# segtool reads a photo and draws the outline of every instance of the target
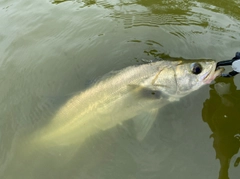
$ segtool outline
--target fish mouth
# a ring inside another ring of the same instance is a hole
[[[212,66],[210,71],[203,80],[203,82],[206,84],[210,84],[214,79],[215,81],[215,78],[221,75],[224,70],[224,68],[218,68],[216,71],[216,65],[217,65],[214,61],[214,64]]]

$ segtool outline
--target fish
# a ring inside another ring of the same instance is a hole
[[[105,131],[123,123],[125,120],[133,120],[134,126],[138,140],[143,140],[146,136],[157,116],[159,109],[171,102],[178,101],[183,97],[197,90],[204,85],[209,84],[218,76],[223,72],[222,68],[216,70],[216,62],[213,60],[182,60],[180,61],[168,60],[159,61],[128,67],[119,71],[111,73],[98,82],[90,88],[75,95],[71,98],[58,110],[49,123],[36,131],[31,137],[32,145],[47,146],[55,145],[68,146],[74,144],[83,144],[89,137],[93,136],[102,131]]]

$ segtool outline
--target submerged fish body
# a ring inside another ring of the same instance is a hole
[[[85,141],[88,137],[93,135],[102,130],[106,130],[122,123],[124,120],[133,119],[139,129],[139,138],[144,138],[156,117],[157,110],[171,101],[178,100],[182,97],[196,90],[205,84],[210,82],[222,72],[219,70],[215,71],[216,63],[212,61],[205,60],[196,62],[190,61],[161,61],[135,66],[128,67],[109,77],[93,86],[89,89],[74,96],[64,105],[58,110],[54,117],[48,125],[40,129],[33,134],[31,140],[42,145],[48,145],[52,143],[63,145],[69,145],[75,143],[79,144]]]

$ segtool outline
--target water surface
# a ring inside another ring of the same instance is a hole
[[[218,61],[232,58],[240,45],[240,20],[239,15],[240,5],[238,0],[219,1],[200,0],[196,1],[178,0],[169,1],[145,0],[100,0],[50,1],[46,0],[24,1],[2,0],[0,4],[0,83],[0,177],[4,179],[20,178],[27,179],[53,178],[92,179],[155,179],[159,178],[168,179],[211,179],[215,178],[228,179],[238,179],[240,175],[240,166],[234,167],[235,162],[240,155],[238,151],[240,143],[239,96],[240,78],[237,76],[232,79],[219,79],[212,85],[206,86],[186,97],[179,102],[173,103],[161,109],[155,122],[149,133],[143,141],[137,140],[134,131],[133,123],[127,120],[124,124],[90,137],[82,147],[64,146],[42,149],[35,148],[30,152],[26,147],[26,153],[21,153],[28,144],[25,138],[37,130],[47,125],[57,111],[72,95],[85,90],[106,73],[132,65],[140,64],[142,59],[155,60],[172,58],[177,59],[214,59]],[[232,86],[224,95],[218,93],[215,85],[220,83]]]

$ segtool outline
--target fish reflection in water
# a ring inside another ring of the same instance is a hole
[[[236,89],[236,87],[234,83],[233,78],[221,78],[216,80],[216,84],[210,85],[211,89],[210,94],[210,98],[205,101],[204,106],[202,111],[202,115],[204,122],[208,123],[209,126],[212,132],[213,132],[210,137],[214,139],[213,144],[216,154],[216,158],[219,159],[221,167],[219,174],[219,179],[229,179],[229,169],[231,165],[231,161],[235,155],[239,152],[240,145],[240,141],[239,137],[240,133],[240,110],[239,112],[240,104],[240,91]],[[239,156],[235,161],[234,166],[237,167],[240,159]]]

